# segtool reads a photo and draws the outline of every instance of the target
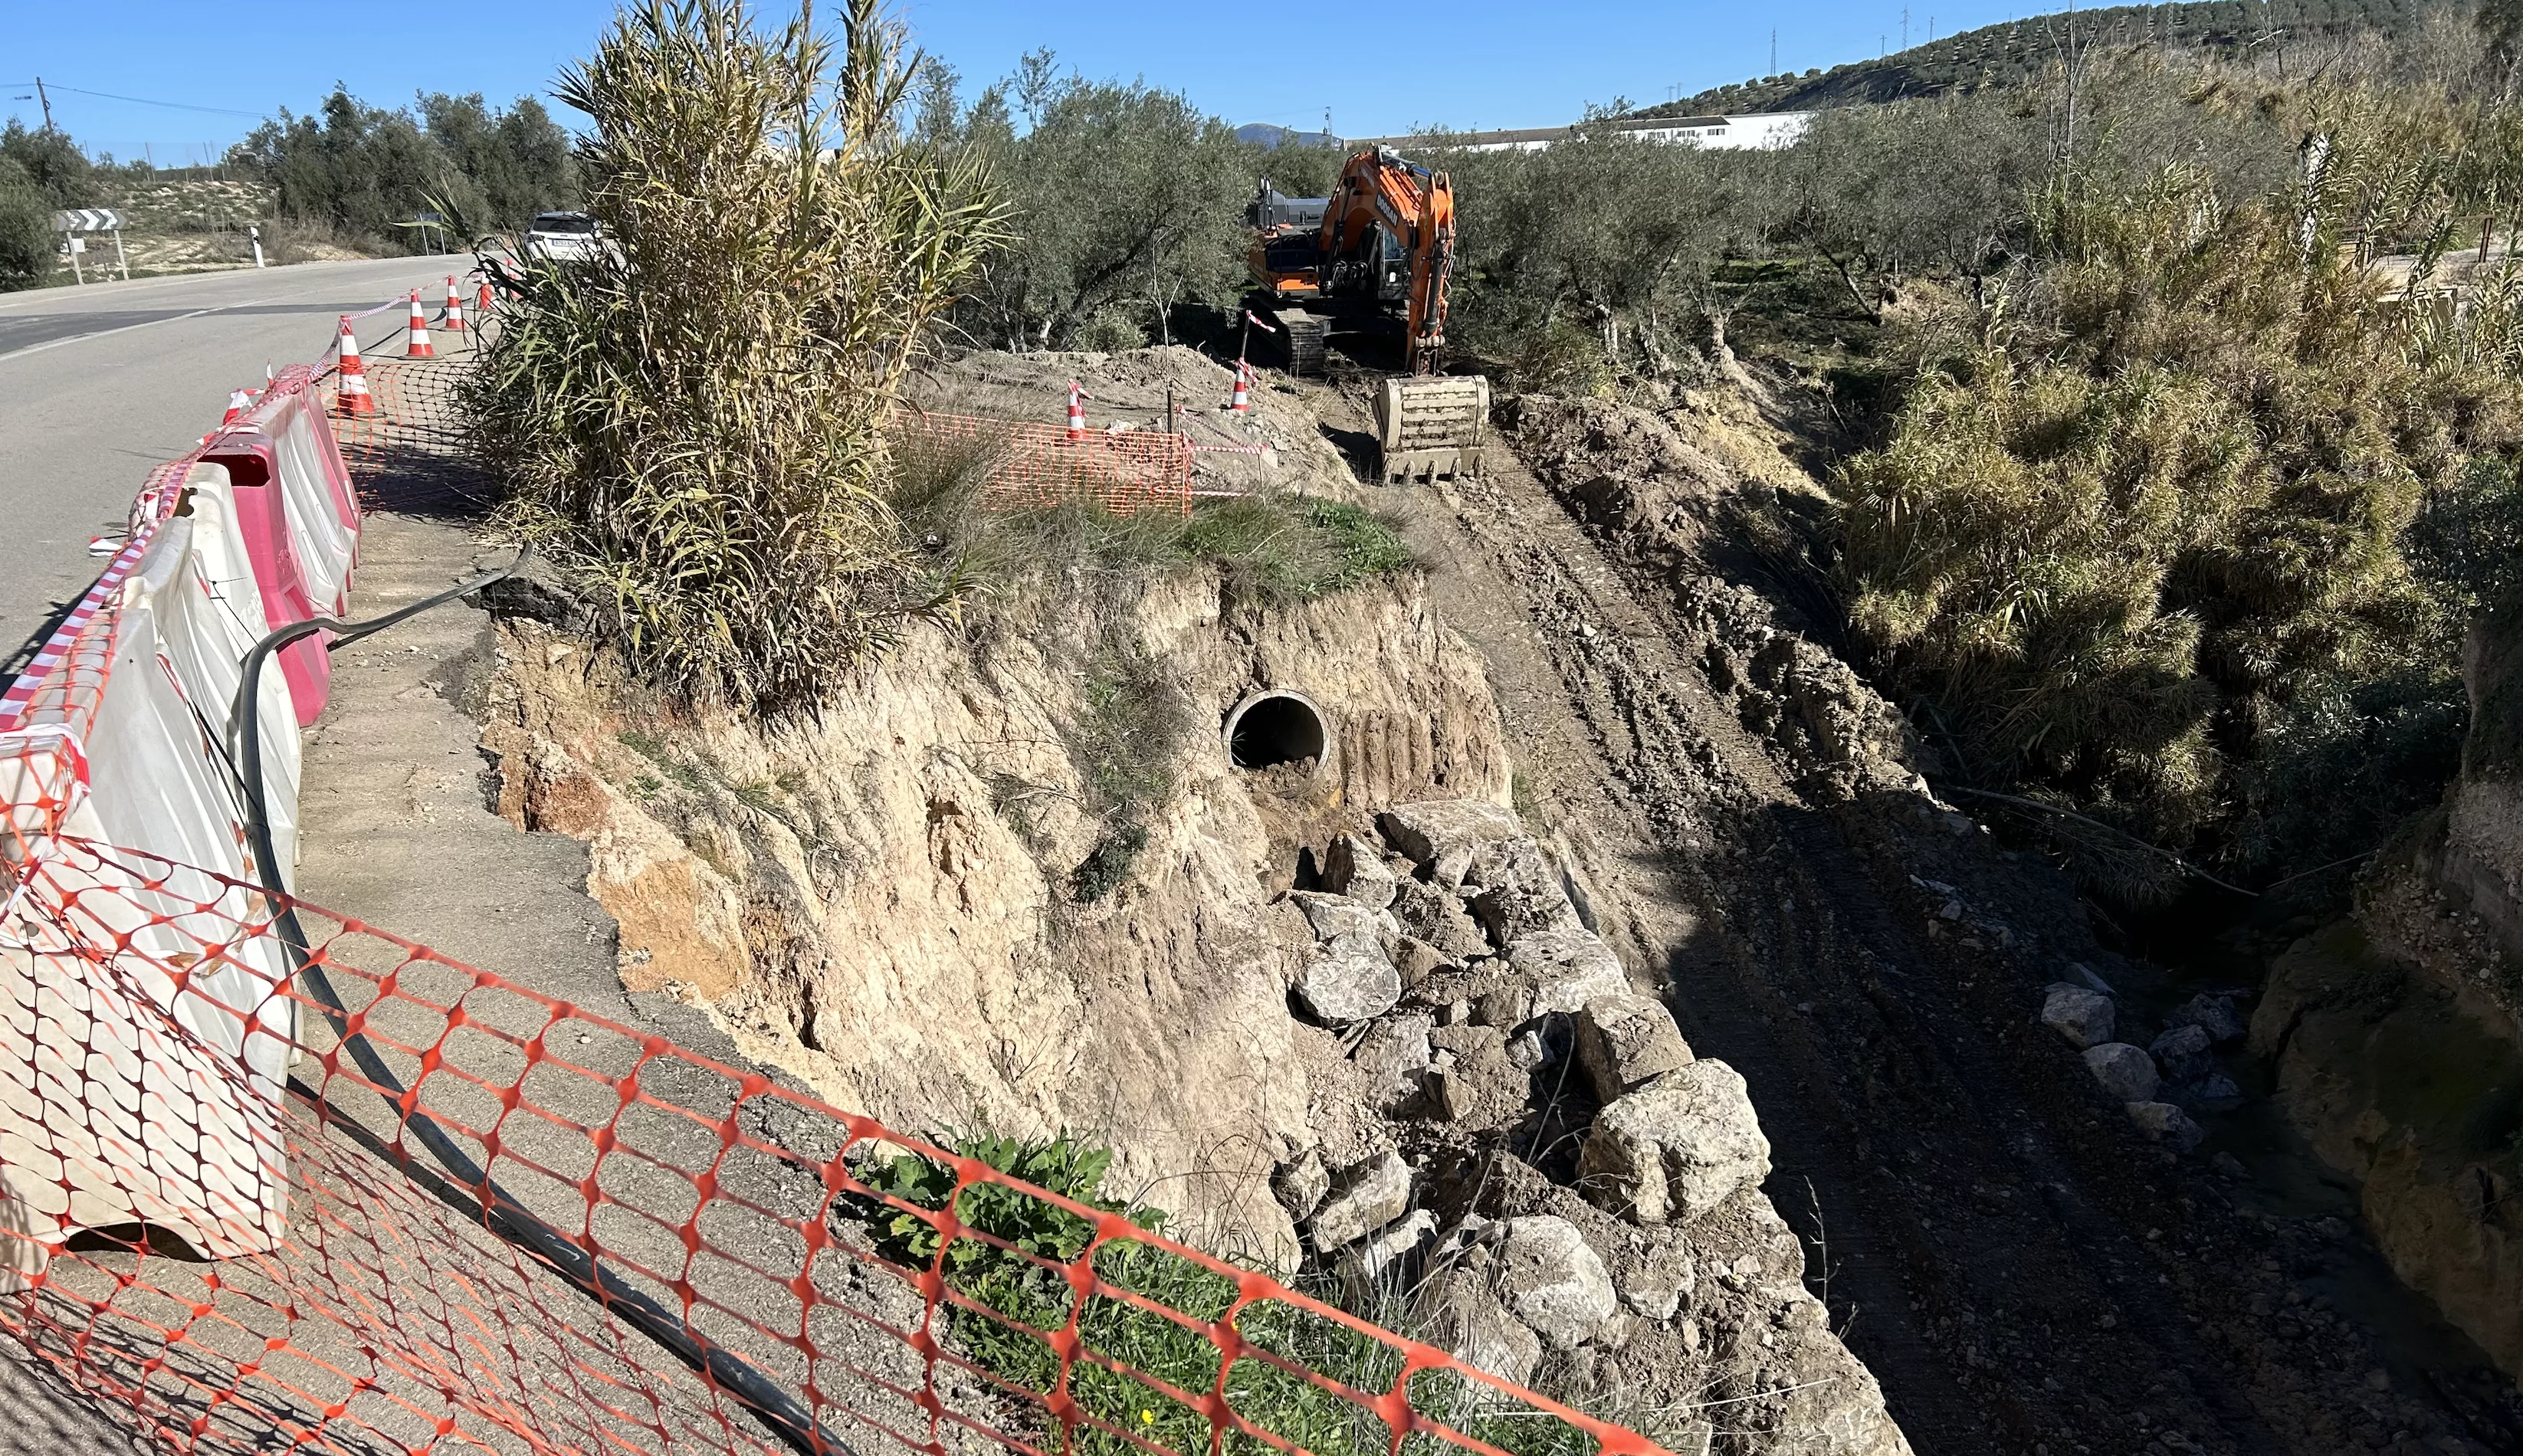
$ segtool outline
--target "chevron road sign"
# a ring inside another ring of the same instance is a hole
[[[107,209],[85,209],[57,211],[53,217],[54,230],[66,234],[65,250],[73,268],[75,282],[84,285],[84,240],[75,235],[86,232],[111,232],[115,243],[116,264],[127,282],[129,275],[120,233],[125,220],[119,211]]]

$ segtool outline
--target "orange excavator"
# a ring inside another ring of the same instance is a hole
[[[1443,351],[1455,240],[1454,198],[1448,175],[1410,163],[1391,147],[1379,146],[1350,156],[1330,198],[1287,199],[1263,182],[1247,217],[1254,232],[1248,261],[1270,323],[1284,343],[1291,373],[1322,372],[1327,339],[1335,333],[1400,332],[1401,352],[1412,379],[1387,380],[1376,403],[1388,480],[1477,472],[1487,413],[1487,380],[1434,377]]]

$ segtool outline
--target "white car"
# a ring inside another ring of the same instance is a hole
[[[602,243],[601,232],[595,218],[584,212],[563,211],[539,214],[531,223],[524,240],[523,252],[528,258],[542,258],[557,261],[579,261],[594,258]]]

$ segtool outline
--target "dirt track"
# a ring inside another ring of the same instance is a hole
[[[2480,1452],[2523,1449],[2523,1412],[2509,1384],[2386,1346],[2351,1314],[2380,1262],[2360,1234],[2334,1217],[2305,1218],[2207,1163],[2145,1144],[2031,1013],[2070,960],[2134,978],[2153,973],[2103,952],[2062,877],[1910,795],[1817,792],[1773,742],[1748,730],[1702,667],[1710,631],[1690,605],[1693,575],[1578,520],[1511,454],[1483,481],[1388,493],[1434,575],[1439,604],[1486,655],[1519,763],[1518,793],[1581,867],[1605,931],[1640,964],[1664,968],[1674,1010],[1696,1049],[1743,1072],[1775,1151],[1770,1198],[1806,1238],[1816,1285],[1921,1452]],[[1352,390],[1302,385],[1335,442],[1355,454],[1366,422]],[[1958,936],[1920,878],[1954,888],[1973,927]]]

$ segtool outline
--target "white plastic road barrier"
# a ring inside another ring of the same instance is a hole
[[[0,698],[0,1230],[24,1237],[0,1239],[0,1291],[23,1288],[60,1242],[78,1229],[140,1222],[169,1230],[214,1258],[271,1248],[282,1236],[285,1205],[279,1114],[295,1004],[265,993],[289,974],[285,948],[269,933],[237,939],[234,925],[258,921],[262,896],[231,882],[255,880],[227,724],[248,650],[274,628],[263,573],[291,569],[315,612],[345,613],[359,533],[356,507],[311,370],[289,370],[230,428],[271,441],[269,492],[287,546],[256,548],[227,470],[200,457],[221,449],[218,431],[194,455],[155,473],[131,510],[131,536],[87,596]],[[257,701],[269,820],[281,882],[294,878],[301,765],[297,705],[281,672],[262,677]]]

